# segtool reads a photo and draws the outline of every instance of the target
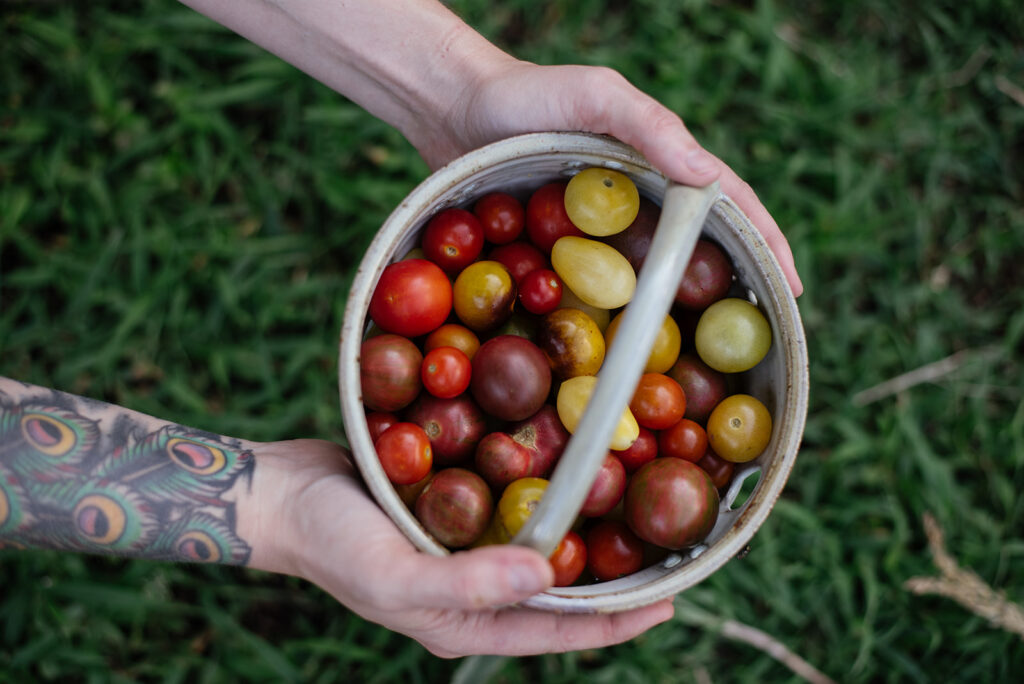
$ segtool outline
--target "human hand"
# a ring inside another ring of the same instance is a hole
[[[560,615],[510,605],[551,587],[553,568],[540,554],[528,548],[509,545],[493,546],[437,557],[417,551],[365,491],[346,452],[337,445],[316,439],[260,444],[253,449],[256,464],[251,492],[238,502],[239,520],[248,519],[244,533],[252,542],[251,566],[296,575],[312,581],[360,616],[417,640],[437,656],[454,657],[471,654],[524,655],[601,647],[625,641],[670,618],[674,612],[670,599],[635,611],[606,615]]]
[[[750,186],[722,161],[702,148],[677,114],[633,86],[619,72],[603,67],[574,66],[540,66],[504,57],[492,57],[494,65],[481,71],[481,75],[461,93],[439,125],[444,130],[419,137],[414,133],[409,137],[428,163],[435,168],[479,146],[520,133],[546,131],[576,130],[611,135],[635,148],[668,178],[685,185],[704,186],[718,179],[722,191],[735,201],[766,239],[796,296],[803,291],[788,241]]]
[[[257,42],[397,127],[434,169],[484,144],[522,133],[549,131],[580,131],[608,134],[634,147],[667,177],[682,184],[703,186],[719,179],[721,189],[748,215],[775,254],[795,294],[803,292],[788,241],[750,187],[725,164],[702,148],[678,116],[609,68],[574,65],[541,66],[518,60],[493,45],[436,0],[358,0],[342,3],[325,0],[306,0],[300,3],[269,3],[256,0],[183,0],[190,5]]]

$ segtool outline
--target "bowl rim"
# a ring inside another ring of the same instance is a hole
[[[666,186],[668,181],[634,149],[609,136],[572,132],[528,133],[486,145],[462,156],[431,174],[411,191],[384,222],[363,255],[349,290],[339,342],[338,383],[345,433],[358,470],[376,502],[418,550],[440,556],[451,554],[425,531],[399,497],[379,466],[365,421],[358,370],[359,351],[367,323],[367,304],[376,282],[409,231],[422,225],[429,213],[454,202],[437,202],[496,164],[539,156],[575,154],[585,157],[599,156],[611,167],[628,173],[657,174]],[[809,380],[806,339],[796,300],[774,255],[763,238],[740,208],[726,195],[720,194],[711,212],[715,219],[724,223],[743,240],[754,259],[754,276],[764,278],[769,301],[761,304],[775,312],[785,333],[782,348],[787,375],[783,410],[788,430],[782,437],[753,494],[732,517],[724,534],[709,546],[690,556],[682,569],[634,587],[625,578],[588,586],[602,588],[596,593],[588,593],[587,587],[556,588],[529,598],[523,605],[558,612],[615,612],[646,605],[674,595],[708,577],[744,548],[769,515],[786,483],[800,447],[807,415]]]

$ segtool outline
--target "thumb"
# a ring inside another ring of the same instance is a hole
[[[554,580],[553,569],[546,559],[534,550],[514,545],[495,545],[455,553],[444,558],[422,554],[418,555],[421,562],[406,565],[408,600],[422,607],[465,610],[479,610],[519,602],[550,587]]]

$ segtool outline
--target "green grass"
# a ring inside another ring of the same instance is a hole
[[[812,399],[804,446],[783,498],[751,544],[751,551],[681,597],[677,619],[628,644],[598,651],[507,660],[496,681],[595,682],[796,681],[771,657],[701,626],[699,609],[767,631],[839,682],[1014,681],[1024,669],[1022,642],[944,598],[911,596],[901,585],[911,576],[935,574],[920,523],[925,511],[935,514],[957,559],[1017,603],[1024,603],[1024,262],[1024,104],[1012,96],[1024,87],[1024,20],[1013,2],[860,3],[645,1],[629,3],[458,0],[451,5],[497,43],[532,61],[607,63],[682,114],[699,139],[752,184],[790,238],[806,288],[800,304],[810,344]],[[343,440],[335,380],[336,341],[352,271],[372,233],[428,170],[399,134],[282,62],[172,2],[44,3],[14,1],[0,9],[0,374],[110,401],[212,431],[261,440],[311,436]],[[458,665],[348,613],[314,587],[292,579],[237,569],[178,566],[45,553],[0,552],[0,681],[445,681]],[[857,391],[962,350],[983,350],[946,377],[863,407],[852,402]]]

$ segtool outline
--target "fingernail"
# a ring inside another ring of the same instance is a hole
[[[714,170],[716,166],[715,159],[711,154],[700,148],[689,151],[686,156],[685,161],[690,170],[699,174],[705,174]]]
[[[524,595],[537,593],[547,588],[546,583],[546,579],[537,571],[536,567],[530,565],[521,564],[508,567],[505,570],[509,586],[515,591]]]

